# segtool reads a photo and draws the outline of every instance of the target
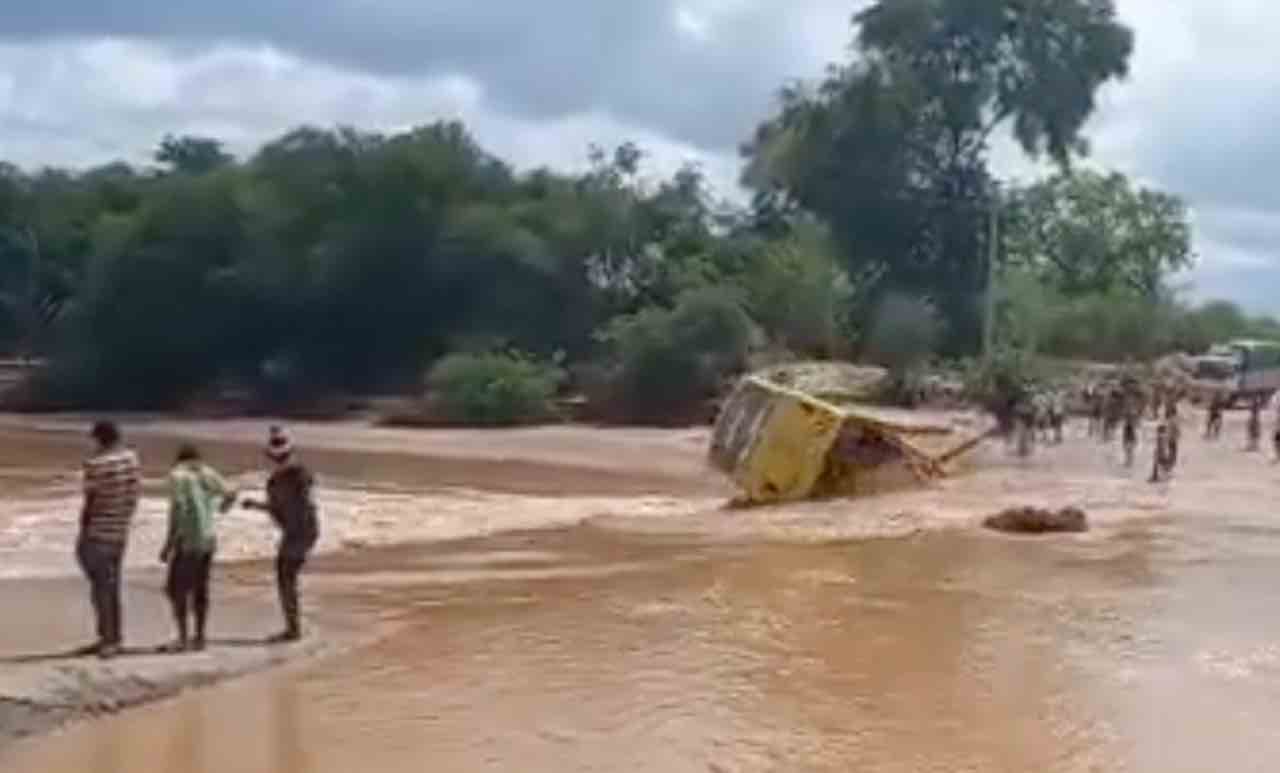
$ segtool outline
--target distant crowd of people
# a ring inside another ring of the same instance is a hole
[[[1158,482],[1169,478],[1178,464],[1182,433],[1179,405],[1187,397],[1180,390],[1167,386],[1144,389],[1135,378],[1086,385],[1075,397],[1088,417],[1087,436],[1109,445],[1119,434],[1124,466],[1131,467],[1136,463],[1143,421],[1148,414],[1156,422],[1150,482]],[[1007,401],[997,416],[1000,431],[1019,456],[1029,456],[1037,443],[1052,445],[1062,443],[1067,415],[1067,393],[1062,390],[1038,389],[1029,385]],[[1249,398],[1245,450],[1252,452],[1260,451],[1265,398]],[[1208,402],[1204,437],[1213,442],[1221,436],[1224,413],[1230,405],[1227,396],[1216,395]],[[1278,401],[1271,441],[1275,460],[1280,463],[1280,405]]]
[[[90,434],[97,448],[84,465],[84,498],[75,555],[88,581],[98,640],[81,652],[109,659],[120,654],[124,639],[124,619],[121,592],[123,562],[142,487],[140,456],[125,445],[117,424],[105,420],[94,425]],[[210,607],[210,577],[217,546],[216,523],[218,515],[235,507],[240,495],[205,461],[194,444],[181,445],[168,478],[168,532],[159,558],[168,568],[165,590],[172,609],[176,632],[175,640],[161,649],[168,652],[196,651],[205,648]],[[289,435],[280,427],[271,427],[264,452],[271,465],[264,500],[240,500],[241,507],[267,513],[280,534],[275,569],[284,629],[270,641],[293,642],[302,638],[299,576],[320,534],[312,472],[298,460]]]
[[[1178,406],[1185,397],[1177,389],[1156,388],[1149,397],[1132,385],[1112,384],[1104,387],[1093,385],[1085,389],[1084,397],[1089,415],[1088,435],[1109,444],[1119,428],[1125,466],[1132,467],[1135,461],[1143,415],[1149,409],[1151,418],[1158,421],[1152,459],[1151,483],[1169,478],[1178,463],[1182,428]],[[1262,416],[1266,403],[1266,398],[1254,397],[1249,400],[1245,450],[1253,453],[1260,450],[1262,431]],[[1204,435],[1206,440],[1215,441],[1221,437],[1224,414],[1231,403],[1225,395],[1213,395],[1207,405]],[[1278,409],[1272,436],[1273,453],[1276,461],[1280,461],[1280,409]]]

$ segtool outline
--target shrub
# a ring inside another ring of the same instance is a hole
[[[934,353],[942,331],[942,326],[935,308],[925,299],[897,294],[889,294],[881,303],[869,328],[865,345],[865,356],[874,363],[887,368],[893,374],[904,374],[924,364]]]
[[[871,322],[865,343],[865,358],[889,370],[889,378],[883,383],[878,401],[891,405],[913,406],[921,400],[924,392],[925,368],[935,351],[942,329],[937,312],[931,304],[920,298],[890,293],[881,303]]]
[[[799,227],[787,238],[769,243],[752,254],[741,281],[746,290],[752,315],[765,329],[774,342],[806,357],[831,358],[846,354],[853,334],[850,312],[862,287],[856,286],[840,265],[839,253],[824,232],[812,227]]]
[[[451,422],[488,426],[507,426],[551,419],[555,414],[553,399],[564,375],[560,369],[537,361],[523,354],[492,352],[477,354],[453,354],[445,357],[435,364],[428,377],[428,384],[442,419]]]
[[[674,309],[651,308],[612,320],[598,337],[609,351],[595,397],[605,418],[622,421],[661,424],[682,423],[703,418],[705,401],[719,391],[725,379],[745,366],[753,328],[736,295],[723,290],[706,288],[681,295]]]
[[[1044,379],[1045,374],[1044,365],[1026,350],[1002,346],[993,351],[990,356],[973,360],[964,370],[965,398],[997,416],[1001,416],[1008,410],[1009,406],[1030,396],[1035,383]]]

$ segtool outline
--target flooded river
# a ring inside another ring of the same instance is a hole
[[[946,488],[876,505],[841,502],[749,514],[719,511],[697,486],[617,497],[476,492],[439,541],[418,530],[353,552],[336,543],[309,577],[308,592],[319,606],[361,619],[369,639],[347,652],[195,692],[0,751],[0,770],[51,773],[448,771],[1274,771],[1280,745],[1280,514],[1273,513],[1278,473],[1263,459],[1189,443],[1186,466],[1174,486],[1153,490],[1080,439],[1022,468],[994,457],[992,469]],[[934,513],[947,502],[976,508],[1008,499],[1018,480],[1042,497],[1051,479],[1060,483],[1048,496],[1108,513],[1091,535],[1031,542],[983,534],[958,513]],[[374,492],[369,501],[346,489],[328,494],[350,534],[366,509],[421,523],[460,491]],[[465,534],[483,510],[489,525]]]

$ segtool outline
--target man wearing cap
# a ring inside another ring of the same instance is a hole
[[[314,477],[308,469],[296,460],[292,444],[286,432],[281,427],[271,427],[265,454],[274,466],[266,486],[267,501],[245,501],[245,507],[268,512],[281,533],[276,564],[278,591],[286,629],[274,639],[284,642],[300,640],[301,636],[298,578],[310,552],[318,540],[319,530],[317,511],[313,497]]]
[[[119,655],[122,643],[121,571],[132,519],[138,506],[141,484],[139,459],[135,452],[123,446],[120,430],[114,422],[104,421],[95,424],[90,434],[97,446],[95,454],[84,463],[84,499],[76,548],[77,559],[91,587],[91,602],[95,613],[98,641],[83,651],[106,659]]]

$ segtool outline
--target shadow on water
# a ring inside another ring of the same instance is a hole
[[[0,657],[0,665],[33,665],[63,661],[92,660],[97,658],[96,646],[90,645],[71,649],[46,652],[25,653]],[[240,648],[271,648],[288,646],[291,642],[282,641],[275,635],[258,637],[234,637],[210,638],[207,643],[211,647]],[[192,653],[174,650],[172,643],[151,646],[122,648],[115,658],[164,656],[174,656]]]
[[[270,636],[252,637],[211,637],[208,641],[209,646],[215,646],[235,648],[264,648],[285,646],[291,642],[281,641],[275,634]]]
[[[40,653],[29,653],[0,657],[0,664],[17,665],[24,665],[97,658],[97,650],[95,646],[90,645],[72,649]],[[123,647],[115,657],[140,657],[167,654],[163,644],[149,647]]]

